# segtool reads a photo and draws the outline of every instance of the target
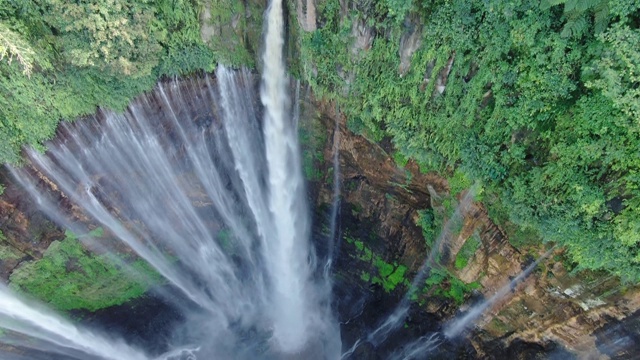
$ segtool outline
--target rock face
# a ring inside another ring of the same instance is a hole
[[[40,213],[24,191],[11,182],[5,170],[0,176],[0,183],[7,186],[0,199],[0,277],[6,281],[11,273],[21,262],[40,258],[52,242],[64,238],[64,233]]]
[[[223,63],[229,65],[250,64],[255,65],[259,50],[262,31],[262,15],[266,6],[266,2],[260,0],[254,1],[204,0],[202,4],[202,10],[200,14],[200,34],[203,41],[214,49]]]
[[[319,156],[313,156],[320,175],[310,183],[310,195],[316,210],[316,238],[321,240],[331,236],[322,225],[328,223],[329,209],[333,204],[332,161],[334,149],[339,151],[341,200],[337,230],[339,240],[336,247],[336,301],[343,325],[343,341],[350,345],[371,330],[382,316],[397,305],[431,249],[419,224],[423,211],[442,212],[445,220],[447,204],[458,201],[464,192],[455,197],[449,196],[450,188],[445,179],[432,173],[422,174],[417,165],[409,161],[403,169],[392,158],[393,146],[386,141],[376,144],[350,132],[344,119],[330,103],[319,102],[307,97],[304,101],[300,127],[316,121]],[[468,358],[530,358],[544,353],[569,354],[587,359],[613,358],[630,359],[637,354],[640,334],[640,288],[621,284],[618,280],[602,273],[572,273],[562,261],[562,249],[556,249],[528,278],[485,312],[467,334],[469,344],[455,351]],[[531,246],[526,252],[512,246],[504,232],[492,222],[482,204],[475,202],[467,210],[459,227],[439,248],[438,264],[466,284],[478,283],[480,287],[465,295],[461,302],[432,291],[412,305],[406,324],[391,341],[401,342],[403,337],[417,339],[427,331],[439,331],[443,323],[468,309],[470,303],[492,296],[545,251]],[[7,187],[0,199],[0,275],[5,281],[20,262],[40,258],[51,242],[64,238],[64,233],[41,215],[23,191],[13,184],[6,170],[0,180]],[[462,265],[457,261],[467,242],[478,238],[480,244]],[[364,347],[354,357],[383,358],[384,350]],[[68,209],[70,215],[82,220],[80,215],[67,202],[63,194],[58,194],[59,203]],[[445,280],[441,288],[446,290],[454,287],[452,280]],[[55,186],[43,178],[43,184],[57,194]],[[193,109],[194,115],[203,109]]]
[[[296,0],[296,7],[298,23],[303,30],[307,32],[311,32],[317,30],[317,19],[316,6],[314,0],[307,0],[303,2],[303,0]]]
[[[405,169],[400,169],[382,146],[370,142],[362,136],[355,135],[347,129],[344,118],[339,117],[339,155],[342,180],[342,195],[346,202],[358,208],[357,218],[372,220],[380,226],[379,236],[387,240],[389,246],[396,246],[398,242],[402,243],[401,259],[415,269],[422,264],[425,246],[421,231],[415,224],[418,210],[425,209],[431,206],[431,198],[429,187],[435,188],[438,193],[448,192],[448,186],[445,180],[432,174],[421,174],[415,163],[409,163]],[[324,104],[320,104],[321,119],[328,130],[328,143],[333,144],[335,111]],[[332,194],[325,185],[320,193],[318,203],[330,203]],[[333,158],[333,146],[325,146],[324,159]],[[332,164],[326,164],[327,169]]]
[[[469,335],[478,357],[489,357],[499,353],[506,355],[515,352],[560,353],[586,359],[615,358],[630,358],[639,335],[637,318],[640,307],[640,288],[620,284],[618,280],[606,274],[585,272],[571,273],[562,262],[562,249],[555,249],[524,282],[519,284],[506,296],[495,303],[477,321],[474,329]],[[340,171],[342,176],[342,221],[350,222],[362,227],[373,227],[379,237],[362,237],[365,245],[378,252],[386,262],[407,265],[409,272],[408,279],[418,270],[430,249],[426,246],[421,229],[416,225],[419,210],[438,207],[450,190],[446,180],[432,173],[422,174],[414,163],[409,162],[405,168],[399,168],[390,155],[392,147],[384,142],[378,145],[350,132],[346,126],[346,119],[336,113],[332,104],[317,102],[316,116],[326,129],[325,159],[333,159],[334,120],[338,118]],[[466,283],[478,282],[481,286],[473,297],[488,298],[506,285],[544,252],[542,247],[530,248],[524,253],[511,245],[505,233],[491,221],[483,204],[475,202],[466,213],[460,231],[450,238],[438,263]],[[467,305],[458,306],[450,301],[435,301],[426,303],[426,310],[433,313],[432,321],[447,321],[459,311],[466,312]],[[462,268],[455,265],[456,255],[475,233],[482,243]],[[316,202],[320,207],[329,205],[332,199],[331,180],[327,177],[318,187]],[[406,287],[398,287],[390,299],[382,300],[379,306],[392,306]],[[365,289],[369,284],[352,273],[351,279]],[[322,166],[326,171],[332,167],[329,160]],[[374,295],[370,301],[379,301],[379,295]],[[373,293],[382,290],[368,288]],[[621,333],[620,338],[609,335]],[[382,307],[379,311],[391,311]],[[626,346],[619,345],[624,340]]]

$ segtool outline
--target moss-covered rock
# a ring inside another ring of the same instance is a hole
[[[160,277],[142,260],[124,257],[120,259],[132,270],[126,270],[121,266],[117,265],[105,255],[98,255],[91,253],[85,249],[77,236],[67,231],[65,240],[59,241],[54,241],[40,260],[24,262],[10,276],[10,287],[17,291],[26,293],[50,304],[55,308],[61,310],[87,309],[92,311],[123,303],[131,299],[142,295],[153,285],[160,281]],[[103,236],[102,230],[98,228],[85,236],[99,237]]]

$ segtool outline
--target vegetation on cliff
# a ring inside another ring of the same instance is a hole
[[[84,248],[76,235],[67,231],[65,240],[53,242],[44,255],[42,259],[23,263],[18,268],[14,270],[10,278],[10,286],[18,291],[27,293],[50,304],[56,309],[63,310],[86,309],[92,311],[110,306],[122,304],[126,301],[144,294],[150,286],[161,281],[159,276],[145,261],[132,259],[120,259],[133,271],[127,272],[123,265],[116,265],[108,255],[96,255],[89,252]],[[103,236],[102,228],[98,228],[84,236],[99,238]],[[133,278],[135,272],[139,278]]]
[[[355,2],[346,10],[338,0],[326,0],[319,4],[318,30],[303,35],[300,46],[302,73],[316,93],[338,102],[347,117],[350,128],[376,141],[389,137],[403,158],[415,159],[424,170],[436,170],[452,176],[457,170],[470,180],[479,180],[484,186],[484,200],[492,213],[506,214],[501,221],[515,224],[521,233],[566,246],[576,269],[606,269],[628,281],[640,280],[640,101],[638,94],[640,63],[640,4],[632,0],[546,1],[429,1],[425,2],[397,1]]]
[[[228,65],[252,65],[261,31],[263,2],[244,3],[226,0],[92,0],[79,2],[62,0],[0,0],[0,163],[19,163],[21,147],[28,145],[43,149],[43,142],[52,138],[60,120],[73,120],[83,115],[95,113],[98,106],[122,111],[134,96],[151,89],[157,80],[165,76],[185,75],[198,71],[212,71],[219,60]],[[93,310],[118,304],[143,294],[158,276],[141,260],[126,255],[114,262],[106,256],[95,254],[82,246],[77,236],[68,232],[65,239],[53,242],[42,258],[24,262],[11,271],[11,287],[43,300],[59,310],[84,309]],[[19,258],[0,231],[0,262]],[[132,280],[122,267],[123,263],[153,280]]]
[[[200,17],[204,4],[211,1],[197,0],[94,0],[79,2],[60,0],[0,0],[0,105],[0,162],[18,162],[21,147],[26,144],[38,146],[53,136],[60,119],[72,120],[82,115],[94,113],[99,106],[117,110],[124,109],[133,97],[151,88],[160,76],[185,74],[200,70],[211,71],[220,58],[229,63],[238,62],[249,63],[245,55],[229,54],[222,49],[212,50],[201,38]],[[216,21],[225,21],[231,10],[219,5],[213,15]]]
[[[407,0],[354,1],[347,7],[338,0],[318,0],[318,30],[300,34],[299,56],[291,56],[295,72],[311,85],[316,94],[335,101],[347,116],[349,128],[375,141],[390,138],[398,151],[393,156],[401,166],[412,158],[426,171],[435,170],[449,176],[452,196],[477,180],[484,185],[483,200],[494,218],[519,244],[537,238],[565,245],[578,269],[606,269],[628,281],[640,280],[640,55],[640,4],[632,0],[545,0],[541,1],[459,0],[414,2]],[[259,6],[226,0],[117,0],[72,2],[60,0],[0,0],[0,162],[20,162],[20,148],[26,144],[38,147],[53,135],[59,121],[95,112],[96,106],[122,110],[133,96],[151,88],[159,77],[213,69],[217,62],[253,65],[250,37],[257,37],[261,30]],[[405,283],[403,266],[374,260],[381,284],[388,292]],[[53,248],[35,272],[56,264],[54,250],[67,257],[84,250],[68,248],[72,241],[67,238]],[[305,152],[305,169],[310,179],[321,178],[313,166],[323,155],[317,150]],[[54,300],[53,287],[41,288],[26,282],[19,285],[23,290]],[[478,243],[471,242],[456,259],[456,267],[463,269]],[[52,301],[59,308],[90,307],[79,300],[68,303]],[[420,220],[439,227],[441,219],[425,211]],[[316,140],[302,129],[308,143]],[[111,270],[90,270],[86,271],[109,274]]]

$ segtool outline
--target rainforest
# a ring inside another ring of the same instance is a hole
[[[0,164],[0,332],[0,357],[10,359],[438,359],[636,358],[640,352],[640,127],[640,3],[633,0],[244,0],[0,0]]]

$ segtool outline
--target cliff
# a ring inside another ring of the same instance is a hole
[[[436,250],[429,248],[429,240],[420,225],[420,212],[426,210],[444,211],[443,203],[460,200],[452,198],[448,181],[432,172],[423,173],[412,160],[402,167],[392,157],[393,148],[388,142],[374,143],[348,130],[345,116],[336,112],[335,104],[309,99],[306,103],[307,122],[322,124],[326,141],[320,166],[324,174],[313,183],[318,209],[328,209],[332,202],[332,161],[335,149],[334,138],[338,136],[341,200],[341,257],[348,262],[338,269],[338,274],[357,284],[363,294],[350,294],[349,301],[361,301],[356,306],[349,304],[343,312],[345,322],[359,316],[381,317],[379,311],[390,312],[408,288],[409,281],[396,281],[397,287],[384,287],[386,279],[378,283],[373,280],[382,270],[375,260],[378,255],[385,263],[408,267],[402,277],[411,280],[432,250],[447,254],[439,257],[439,265],[466,284],[480,284],[478,288],[465,290],[463,301],[447,292],[456,284],[451,280],[445,280],[440,289],[431,289],[421,308],[432,316],[421,315],[422,320],[435,322],[422,327],[436,329],[483,298],[489,298],[518,275],[535,259],[545,253],[542,245],[514,247],[505,232],[491,220],[484,205],[476,200],[465,213],[462,226],[445,239],[445,244]],[[604,272],[571,272],[562,248],[557,248],[529,277],[487,310],[467,334],[479,358],[498,358],[503,355],[536,351],[546,356],[563,351],[582,359],[631,358],[638,351],[634,326],[617,325],[627,321],[632,324],[640,307],[640,290],[637,286],[621,284],[619,279]],[[466,242],[481,241],[471,252],[461,254]],[[362,247],[371,249],[373,256],[362,259]],[[616,331],[624,333],[622,339],[606,335]],[[318,216],[321,223],[329,215],[325,212]],[[387,306],[376,310],[366,309],[372,306]],[[339,134],[334,133],[337,119]],[[338,280],[338,292],[343,284]]]
[[[330,210],[333,205],[333,155],[338,150],[341,191],[337,225],[336,303],[343,325],[343,341],[348,344],[365,335],[383,315],[398,303],[410,286],[412,279],[430,253],[437,253],[437,266],[421,286],[419,296],[413,302],[403,335],[418,337],[426,331],[436,331],[475,303],[491,297],[552,246],[541,244],[511,222],[500,220],[487,205],[495,194],[475,194],[473,203],[464,210],[462,219],[440,244],[435,243],[438,235],[473,184],[448,168],[439,173],[404,157],[388,134],[378,133],[366,117],[375,118],[381,110],[371,103],[361,118],[336,97],[348,97],[360,74],[354,65],[366,60],[373,73],[391,65],[365,58],[377,39],[385,39],[397,61],[392,63],[394,76],[405,78],[416,65],[414,56],[423,43],[428,26],[412,13],[399,19],[401,32],[372,25],[368,4],[306,0],[289,3],[288,53],[294,72],[303,79],[302,113],[300,125],[311,201],[315,209],[315,236],[319,249],[323,249],[322,241],[333,236],[329,234]],[[490,358],[560,354],[588,359],[631,359],[639,352],[638,311],[640,307],[640,288],[604,271],[572,271],[575,266],[565,247],[559,244],[529,277],[487,310],[465,334],[469,342],[460,350],[471,357]],[[24,264],[41,259],[54,242],[62,242],[68,235],[40,213],[34,204],[4,170],[0,181],[6,188],[0,200],[0,276],[6,280]],[[201,36],[206,43],[218,50],[222,61],[259,65],[261,18],[265,4],[260,2],[230,3],[205,1],[201,17]],[[435,98],[445,93],[449,82],[463,77],[450,77],[461,55],[447,48],[441,55],[420,63],[420,91],[424,98]],[[43,186],[48,186],[72,217],[87,221],[47,179],[43,178]],[[481,87],[478,108],[493,107],[494,89]],[[508,134],[514,144],[521,140],[530,148],[536,147],[523,139],[530,134],[522,130]],[[340,37],[331,38],[320,31],[330,25],[340,31]],[[330,46],[347,50],[328,54],[320,51]],[[469,81],[478,71],[473,63],[468,67]],[[360,355],[374,356],[374,349],[364,349]],[[336,19],[325,9],[335,5]],[[320,63],[320,56],[327,61],[337,59],[343,62]],[[329,79],[327,68],[337,77]],[[526,161],[537,162],[532,155]]]

